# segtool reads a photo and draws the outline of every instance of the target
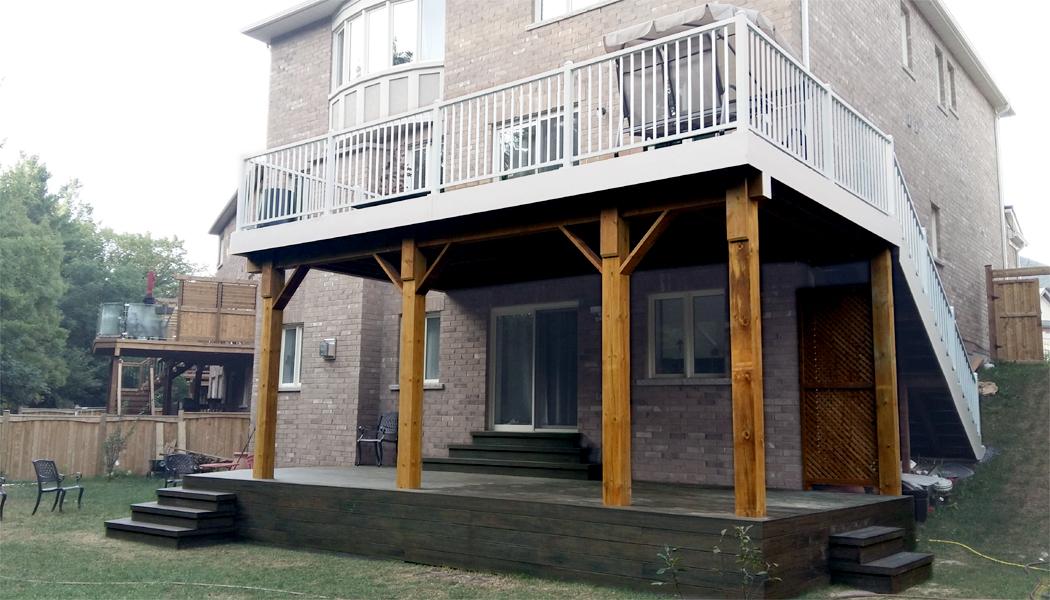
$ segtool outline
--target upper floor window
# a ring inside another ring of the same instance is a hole
[[[939,48],[935,48],[935,52],[937,73],[937,84],[938,102],[942,107],[955,111],[956,104],[955,68]]]
[[[902,2],[901,7],[901,24],[902,46],[902,64],[909,69],[912,68],[912,60],[910,11]]]
[[[539,16],[538,20],[541,21],[558,17],[571,12],[580,10],[599,3],[606,0],[536,0],[537,4],[536,14]]]
[[[353,14],[336,27],[333,39],[333,84],[335,88],[364,76],[396,66],[423,61],[441,60],[444,56],[445,34],[445,0],[402,0],[381,2]]]
[[[650,297],[649,308],[650,333],[649,346],[649,377],[708,377],[725,375],[727,367],[727,337],[728,317],[724,291],[720,289],[655,295]]]

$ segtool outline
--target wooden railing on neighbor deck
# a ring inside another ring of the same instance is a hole
[[[31,480],[35,478],[32,461],[36,459],[53,459],[63,473],[80,471],[87,477],[103,476],[102,441],[120,425],[124,434],[135,427],[120,458],[119,470],[130,470],[137,475],[145,475],[149,470],[151,460],[159,458],[165,447],[175,447],[220,457],[231,458],[244,447],[249,431],[250,414],[246,413],[186,413],[175,416],[134,416],[96,415],[12,414],[4,412],[0,425],[0,467],[9,481]]]

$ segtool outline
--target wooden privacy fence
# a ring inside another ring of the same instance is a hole
[[[102,441],[119,427],[125,435],[131,427],[135,428],[120,456],[120,468],[142,476],[149,471],[150,460],[159,458],[166,445],[220,457],[231,458],[244,447],[249,431],[250,415],[246,413],[189,413],[172,416],[61,415],[13,415],[5,411],[0,424],[0,466],[9,481],[36,479],[31,461],[44,458],[54,460],[62,472],[82,472],[86,478],[104,475]]]
[[[1040,364],[1044,361],[1043,350],[1039,282],[1035,277],[1050,274],[1050,267],[1033,267],[997,270],[988,265],[986,269],[986,289],[988,301],[990,357],[993,362],[999,359],[1021,363]]]

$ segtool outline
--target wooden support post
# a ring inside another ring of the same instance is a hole
[[[986,290],[988,325],[989,347],[989,357],[992,363],[998,363],[997,317],[995,309],[994,282],[993,270],[992,265],[985,265],[986,283]]]
[[[619,214],[618,209],[602,209],[600,224],[600,251],[602,270],[602,416],[603,504],[613,506],[630,506],[632,492],[631,459],[630,351],[629,331],[630,323],[630,276],[621,273],[621,267],[630,253],[629,226]]]
[[[423,284],[427,270],[426,260],[413,239],[405,239],[402,246],[401,274],[403,302],[401,333],[399,415],[396,484],[400,489],[417,489],[421,487],[421,461],[424,366],[425,311],[425,293],[417,293],[418,288]]]
[[[746,517],[766,517],[763,389],[758,204],[748,193],[748,183],[742,182],[726,192],[729,287],[734,460],[735,515]]]
[[[194,409],[198,410],[202,396],[204,364],[197,364],[195,367],[195,374],[193,384],[192,398],[194,402]]]
[[[879,470],[879,486],[881,495],[902,495],[901,472],[900,426],[898,408],[894,321],[894,308],[892,288],[893,262],[891,251],[887,248],[877,254],[871,262],[872,316],[874,355],[876,418]]]
[[[111,373],[109,383],[109,392],[107,400],[107,412],[117,415],[118,407],[118,395],[120,372],[120,363],[119,348],[115,348],[114,353],[111,359]]]
[[[116,404],[116,415],[122,415],[124,410],[122,402],[123,376],[122,378],[123,370],[122,358],[118,356],[116,359],[116,373],[117,377],[116,390],[116,396],[115,400]]]
[[[165,371],[164,384],[163,400],[162,415],[171,415],[171,404],[173,379],[173,371],[174,365],[169,363],[168,359],[165,359],[164,366]]]
[[[277,409],[281,341],[283,326],[283,310],[275,310],[275,305],[284,287],[284,271],[273,267],[272,263],[263,264],[261,291],[263,302],[263,311],[260,341],[259,378],[257,398],[255,459],[253,469],[253,479],[272,479],[274,475]]]

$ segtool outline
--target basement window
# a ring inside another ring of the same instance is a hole
[[[303,327],[301,323],[297,325],[286,325],[283,330],[281,348],[281,357],[279,371],[279,391],[298,391],[301,387],[301,366]]]
[[[651,295],[649,299],[649,376],[653,378],[672,377],[722,377],[727,373],[728,331],[728,311],[724,289]]]

